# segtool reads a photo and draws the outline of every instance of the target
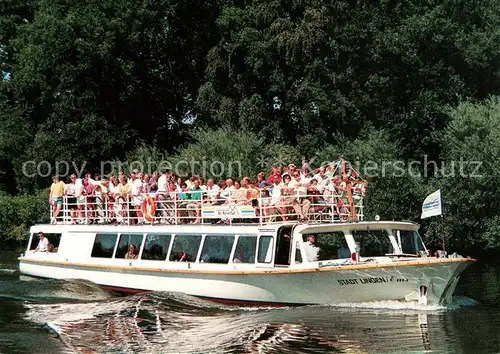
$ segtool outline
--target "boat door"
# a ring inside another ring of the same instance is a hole
[[[276,266],[290,266],[291,256],[290,249],[292,236],[292,232],[293,226],[289,226],[284,226],[280,228],[277,233],[276,251],[275,262],[274,262]]]
[[[256,262],[258,266],[272,267],[274,264],[274,251],[276,239],[276,235],[273,233],[269,233],[260,233],[258,237],[257,250],[257,257]]]

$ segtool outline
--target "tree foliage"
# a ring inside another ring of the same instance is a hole
[[[39,223],[46,223],[49,221],[48,210],[48,196],[49,194],[47,190],[44,190],[35,195],[30,195],[8,196],[4,195],[0,196],[0,242],[5,241],[21,241],[26,239],[28,235],[28,230],[31,225]]]
[[[271,166],[278,165],[286,165],[290,163],[298,164],[301,160],[298,150],[293,146],[283,143],[267,143],[264,138],[253,132],[246,130],[236,130],[227,127],[214,129],[206,128],[194,128],[188,133],[189,141],[170,153],[149,145],[140,145],[126,155],[127,165],[123,164],[120,169],[116,162],[113,169],[105,172],[116,173],[120,171],[129,172],[135,167],[150,174],[154,171],[168,170],[186,178],[192,175],[215,179],[218,183],[219,179],[232,178],[239,179],[245,176],[253,176],[262,171],[269,172]]]
[[[369,120],[375,127],[390,127],[391,134],[404,142],[401,147],[407,157],[424,152],[435,154],[439,153],[435,133],[445,126],[446,120],[443,104],[456,104],[461,97],[483,97],[493,91],[498,93],[498,62],[494,63],[499,54],[499,1],[484,2],[455,0],[443,3],[408,1],[396,2],[300,1],[265,0],[247,2],[227,1],[217,21],[221,32],[219,44],[211,49],[208,55],[206,82],[199,90],[198,107],[218,121],[236,126],[250,121],[253,130],[294,142],[306,134],[328,140],[339,132],[350,138],[355,138]]]
[[[464,102],[449,111],[451,121],[443,133],[442,140],[444,163],[436,181],[442,187],[443,193],[445,218],[441,221],[434,222],[430,227],[429,234],[437,239],[444,233],[454,247],[463,248],[467,246],[482,249],[498,248],[500,244],[500,227],[498,215],[500,204],[500,191],[498,185],[500,174],[500,97],[491,97],[480,103]]]
[[[213,2],[193,0],[184,1],[166,0],[150,2],[124,0],[75,2],[67,0],[56,0],[42,3],[32,21],[20,24],[15,37],[9,43],[9,51],[14,53],[10,66],[11,79],[3,83],[4,100],[9,107],[17,107],[3,112],[1,119],[3,126],[16,125],[22,119],[22,128],[9,131],[10,139],[4,140],[1,145],[11,146],[11,140],[24,142],[13,154],[20,159],[15,163],[19,167],[21,161],[85,161],[91,166],[98,166],[103,156],[124,157],[124,152],[139,140],[156,141],[164,147],[169,148],[183,142],[184,126],[193,116],[194,101],[203,71],[204,54],[211,42],[215,16]],[[22,172],[19,168],[16,172],[22,186],[29,184],[22,180]]]

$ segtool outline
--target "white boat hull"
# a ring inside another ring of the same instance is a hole
[[[20,271],[24,274],[38,277],[62,279],[85,279],[108,288],[126,290],[180,292],[195,296],[230,302],[239,302],[275,304],[336,304],[358,302],[393,300],[414,300],[429,304],[446,304],[454,291],[459,274],[474,261],[467,258],[445,259],[429,259],[401,261],[388,264],[372,264],[350,265],[305,269],[276,269],[230,270],[164,269],[139,267],[131,263],[111,264],[85,264],[35,258],[20,257]],[[423,288],[426,296],[422,297]]]

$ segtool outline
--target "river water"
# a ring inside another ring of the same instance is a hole
[[[500,353],[500,265],[490,265],[479,262],[463,273],[452,304],[448,308],[420,306],[397,302],[380,302],[334,306],[315,306],[276,308],[247,308],[226,306],[175,293],[152,293],[129,296],[123,296],[105,291],[91,283],[79,280],[42,280],[20,275],[17,269],[17,252],[0,251],[0,353],[336,353],[424,353]]]

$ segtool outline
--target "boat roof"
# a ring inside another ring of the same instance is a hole
[[[103,233],[107,232],[124,233],[167,233],[174,234],[178,233],[187,234],[200,234],[209,233],[232,234],[259,233],[274,233],[283,226],[295,226],[300,233],[311,232],[343,231],[352,230],[381,229],[393,229],[418,230],[419,225],[412,222],[400,221],[362,221],[364,222],[325,223],[317,224],[293,222],[264,225],[254,224],[234,224],[230,225],[210,224],[165,225],[82,225],[60,224],[40,224],[34,225],[30,228],[30,232],[34,233],[42,231],[46,233],[57,233],[68,232],[77,233],[81,232],[88,233]]]

